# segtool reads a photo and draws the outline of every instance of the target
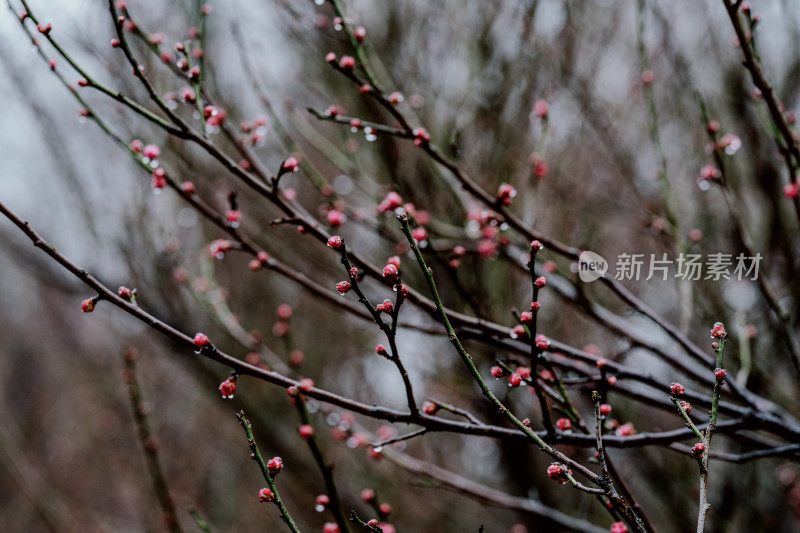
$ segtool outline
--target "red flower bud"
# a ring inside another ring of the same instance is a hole
[[[387,264],[383,269],[383,275],[386,280],[392,283],[396,283],[399,279],[399,272],[397,266],[393,264]]]
[[[281,168],[283,172],[295,172],[300,164],[297,159],[293,157],[288,157],[283,163]]]
[[[232,399],[236,390],[236,379],[233,375],[219,385],[219,390],[223,398],[228,399]]]
[[[142,154],[147,158],[151,160],[157,159],[160,155],[160,150],[158,146],[151,144],[144,146],[142,150]]]
[[[547,469],[547,474],[549,478],[559,482],[563,484],[563,483],[567,482],[566,474],[571,473],[571,470],[565,465],[561,463],[552,463]]]
[[[549,342],[548,338],[544,335],[537,335],[535,342],[535,345],[537,349],[542,350],[547,350],[549,346]]]
[[[385,347],[381,344],[380,344],[376,346],[375,351],[378,355],[385,356],[389,355]]]
[[[202,333],[197,333],[194,338],[194,343],[195,347],[199,350],[207,349],[212,347],[212,343],[206,335]]]
[[[535,287],[539,289],[545,288],[546,284],[546,278],[544,277],[538,277],[534,282]]]
[[[311,425],[306,424],[299,426],[298,431],[299,434],[303,439],[308,440],[314,433],[314,429]]]
[[[338,291],[340,295],[344,295],[351,290],[351,284],[346,281],[342,281],[336,284],[337,291]]]
[[[344,56],[340,59],[339,64],[340,68],[344,70],[352,70],[355,66],[355,59],[351,56]]]
[[[556,422],[556,426],[559,431],[566,431],[572,428],[572,423],[570,419],[566,418],[559,418]]]
[[[610,528],[610,533],[629,533],[629,531],[627,527],[624,522],[620,521],[613,523]]]
[[[329,238],[327,242],[327,246],[333,249],[337,249],[341,248],[343,244],[343,239],[339,236],[333,236]]]
[[[363,42],[366,36],[366,32],[365,28],[359,26],[354,30],[353,34],[355,38],[359,43]]]
[[[275,500],[275,496],[271,489],[267,488],[263,488],[259,491],[258,498],[262,503],[267,502],[271,502]]]
[[[670,387],[671,393],[671,394],[676,395],[681,395],[685,393],[685,387],[679,383],[675,382],[673,382]]]
[[[393,312],[394,308],[392,303],[389,299],[385,299],[384,302],[381,303],[376,306],[376,310],[380,312],[383,312],[387,314],[391,314]]]
[[[275,476],[283,469],[283,465],[281,457],[274,457],[267,462],[267,467],[270,475]]]
[[[427,401],[425,403],[424,401],[422,408],[422,412],[429,415],[434,415],[439,410],[439,406],[433,402]]]
[[[721,339],[725,339],[727,336],[727,334],[723,324],[720,322],[716,322],[711,331],[712,338]]]
[[[706,447],[704,443],[700,442],[699,442],[694,445],[691,452],[692,456],[697,458],[702,457],[702,456],[706,450]]]
[[[599,406],[599,412],[601,416],[607,416],[611,414],[612,408],[610,404],[604,403]]]
[[[93,312],[96,302],[96,298],[91,298],[89,299],[83,300],[81,305],[81,309],[84,313],[88,313]]]

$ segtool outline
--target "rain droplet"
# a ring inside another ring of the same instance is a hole
[[[339,423],[341,418],[339,414],[334,412],[327,415],[326,419],[326,423],[330,426],[335,426]]]
[[[322,5],[324,4],[324,0],[315,0],[315,4],[318,5]]]
[[[221,260],[223,259],[225,254],[222,252],[218,252],[215,254],[215,258]]]
[[[159,195],[161,192],[161,188],[155,187],[152,189],[154,195]]]
[[[325,510],[325,506],[321,505],[322,504],[318,504],[316,505],[315,506],[315,511],[319,512],[323,512]],[[319,2],[318,3],[319,5]]]
[[[371,142],[375,142],[373,141],[377,140],[377,136],[375,134],[371,133],[367,133],[365,136],[366,141]]]
[[[228,223],[229,227],[233,229],[237,229],[240,225],[239,222],[235,221]]]
[[[383,448],[383,446],[376,446],[372,448],[375,453],[379,453],[382,452]]]
[[[87,118],[84,116],[79,116],[78,121],[80,124],[84,124],[87,122]]]
[[[513,339],[517,339],[519,336],[516,332],[512,330],[510,334],[510,337]]]
[[[708,180],[701,178],[697,180],[697,184],[699,188],[703,191],[705,191],[709,190],[710,186],[710,184]]]

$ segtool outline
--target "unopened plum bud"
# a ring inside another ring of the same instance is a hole
[[[83,301],[81,305],[81,309],[84,313],[88,313],[93,312],[96,302],[96,298],[90,298]]]

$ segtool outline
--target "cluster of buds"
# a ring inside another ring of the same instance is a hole
[[[206,105],[203,110],[204,117],[208,126],[218,126],[227,118],[227,114],[225,110],[212,105]]]
[[[389,299],[385,299],[384,301],[376,306],[376,310],[379,312],[383,312],[387,314],[391,314],[393,312],[394,308],[393,304]]]
[[[692,410],[692,407],[690,403],[685,401],[681,401],[679,405],[683,410],[686,414],[690,414]]]
[[[268,488],[262,488],[258,494],[259,501],[263,503],[268,502],[272,502],[275,500],[275,496],[272,490]]]
[[[547,474],[549,478],[563,484],[568,481],[568,474],[571,474],[571,471],[565,464],[555,462],[548,466],[547,470]]]
[[[670,386],[670,390],[672,395],[683,395],[685,392],[685,387],[679,383],[675,382],[673,382]]]
[[[721,322],[716,322],[713,326],[711,332],[711,338],[718,339],[722,340],[727,338],[727,333],[724,326]]]

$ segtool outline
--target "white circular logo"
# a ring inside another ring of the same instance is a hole
[[[581,281],[586,282],[594,281],[604,276],[608,269],[608,264],[606,260],[598,254],[588,251],[584,251],[579,255],[578,262],[578,274]]]

